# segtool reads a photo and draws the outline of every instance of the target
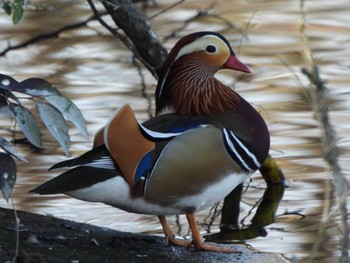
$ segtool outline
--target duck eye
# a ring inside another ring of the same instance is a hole
[[[216,48],[214,45],[208,45],[206,48],[206,52],[209,53],[215,53],[217,49]]]

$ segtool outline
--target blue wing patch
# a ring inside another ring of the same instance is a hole
[[[190,129],[192,129],[196,128],[201,127],[201,124],[199,124],[196,122],[187,122],[186,124],[180,127],[170,127],[170,131],[173,133],[182,133]]]
[[[137,183],[140,179],[144,179],[146,178],[148,173],[152,168],[154,161],[154,150],[151,151],[144,155],[138,164],[135,174],[135,183]]]

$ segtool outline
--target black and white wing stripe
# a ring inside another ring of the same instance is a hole
[[[233,132],[224,128],[223,130],[224,140],[227,149],[229,154],[242,169],[246,171],[251,173],[256,171],[260,166],[261,165],[254,154],[249,150],[239,138],[237,138]]]
[[[66,167],[74,167],[85,166],[99,168],[104,169],[108,169],[112,170],[119,169],[117,165],[110,154],[104,144],[100,146],[95,148],[90,151],[87,152],[79,157],[68,160],[63,161],[56,164],[52,166],[49,170]]]
[[[92,161],[88,163],[82,164],[81,165],[97,168],[106,169],[115,170],[116,168],[115,162],[109,154],[108,156],[104,156],[99,158],[99,159],[92,160]]]
[[[72,168],[47,182],[30,191],[41,194],[50,194],[65,193],[76,190],[89,187],[93,185],[120,175],[122,175],[117,165],[104,145],[102,145],[86,153],[79,157],[61,162],[50,168],[53,169],[68,167]]]

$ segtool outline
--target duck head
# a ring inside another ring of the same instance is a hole
[[[205,115],[224,114],[225,112],[234,110],[239,102],[240,97],[233,90],[226,86],[214,77],[215,73],[221,69],[228,69],[250,73],[250,69],[237,58],[229,43],[221,34],[205,31],[190,34],[179,40],[169,54],[163,66],[156,91],[156,113],[158,114],[166,111],[174,112],[183,115]]]

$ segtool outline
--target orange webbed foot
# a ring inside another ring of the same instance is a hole
[[[175,239],[175,235],[172,231],[166,218],[166,216],[158,216],[161,224],[163,228],[164,233],[166,237],[166,242],[168,245],[172,245],[190,248],[192,245],[195,249],[199,250],[219,252],[234,253],[241,253],[241,251],[232,248],[226,247],[222,247],[206,244],[203,239],[200,233],[193,213],[187,213],[186,216],[189,223],[190,228],[192,232],[192,236],[193,240],[185,240]]]
[[[177,239],[175,238],[175,234],[173,233],[165,216],[161,215],[163,216],[158,216],[158,217],[163,228],[164,233],[166,238],[166,242],[168,245],[172,245],[184,247],[189,247],[192,245],[192,241],[190,240],[183,240]]]
[[[241,253],[241,251],[233,249],[234,248],[225,247],[221,247],[207,244],[204,242],[197,225],[194,214],[192,213],[187,213],[186,215],[190,228],[192,232],[192,236],[193,240],[192,239],[192,244],[196,249],[201,250],[218,252],[235,253]]]

